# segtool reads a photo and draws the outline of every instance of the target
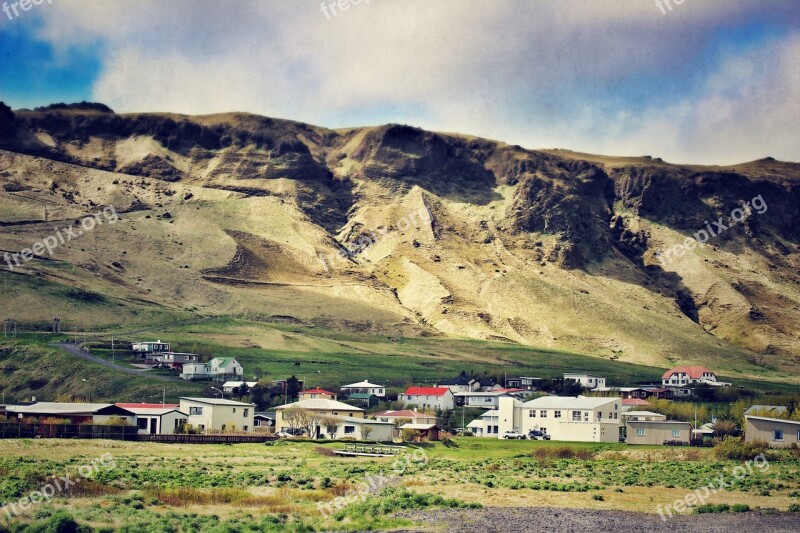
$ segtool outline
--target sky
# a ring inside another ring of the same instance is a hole
[[[296,120],[333,128],[402,123],[437,131],[467,133],[533,148],[562,148],[599,154],[660,157],[675,163],[732,164],[771,156],[781,160],[800,161],[800,3],[796,0],[657,0],[136,0],[33,0],[24,11],[18,0],[0,0],[0,99],[15,109],[82,100],[103,102],[118,112],[169,112],[199,114],[240,111]]]

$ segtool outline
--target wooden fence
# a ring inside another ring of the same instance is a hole
[[[95,439],[137,440],[138,427],[134,426],[104,425],[74,424],[50,424],[28,423],[0,423],[0,439],[19,438],[62,438]]]
[[[226,434],[215,434],[209,435],[197,434],[141,434],[136,440],[149,442],[168,443],[201,444],[224,444],[247,443],[262,443],[279,439],[274,435],[258,434],[248,435]]]

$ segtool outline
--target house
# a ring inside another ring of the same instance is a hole
[[[314,399],[318,399],[316,398],[325,399],[336,400],[336,393],[330,392],[317,387],[316,388],[302,391],[299,394],[299,400]]]
[[[400,427],[400,429],[404,435],[410,435],[410,440],[413,442],[439,441],[439,436],[440,428],[435,424],[407,423]]]
[[[179,410],[179,404],[159,404],[137,403],[117,403],[115,405],[134,413],[139,434],[173,434],[180,430],[186,423],[189,416]]]
[[[667,419],[666,415],[661,414],[647,411],[635,411],[631,410],[633,411],[623,412],[622,415],[623,419],[627,421],[659,421]]]
[[[180,401],[180,411],[188,415],[187,423],[205,432],[216,431],[242,431],[253,432],[255,404],[222,399],[210,398],[182,397]]]
[[[275,420],[276,416],[274,412],[258,412],[254,414],[254,432],[273,433],[275,426]]]
[[[436,424],[436,418],[434,415],[422,413],[415,410],[388,410],[374,413],[372,417],[377,420],[384,422],[389,422],[395,425],[399,424],[402,420],[403,423],[408,422],[423,424]]]
[[[211,380],[212,376],[209,371],[208,365],[205,363],[187,363],[182,366],[181,378],[188,381]]]
[[[190,381],[215,379],[220,380],[229,377],[239,377],[243,376],[243,367],[232,357],[216,357],[205,363],[192,362],[183,364],[182,369],[181,378]]]
[[[675,444],[682,445],[690,445],[692,425],[689,422],[669,421],[662,419],[646,419],[638,420],[628,419],[626,423],[626,443],[632,445],[663,445]]]
[[[675,394],[672,389],[659,386],[646,385],[642,385],[638,387],[646,392],[646,397],[649,398],[664,399],[671,400],[674,398]],[[686,389],[691,393],[690,389]]]
[[[643,399],[647,398],[647,392],[645,389],[638,387],[599,387],[594,389],[595,392],[618,395],[624,399]]]
[[[170,344],[159,341],[152,341],[136,342],[132,343],[131,350],[135,353],[139,354],[143,357],[147,357],[148,354],[162,353],[170,351]]]
[[[186,364],[199,362],[199,355],[190,353],[168,352],[164,352],[166,353],[154,354],[149,357],[152,361],[175,368],[181,368]]]
[[[713,438],[714,434],[714,428],[712,423],[705,423],[698,428],[692,429],[692,439],[695,440],[700,440],[700,441]]]
[[[788,447],[794,444],[800,445],[800,421],[787,420],[760,416],[745,415],[745,442],[750,443],[757,441],[762,441],[767,443],[770,447],[781,448]]]
[[[243,376],[243,367],[232,357],[215,357],[208,362],[209,372],[214,378],[229,377],[238,377]]]
[[[474,378],[467,376],[464,372],[462,374],[454,378],[441,381],[435,384],[435,387],[448,387],[454,394],[460,392],[471,392],[476,390],[480,387],[478,381]]]
[[[621,399],[604,397],[572,397],[544,396],[524,403],[510,396],[499,397],[497,438],[501,438],[506,431],[515,431],[526,434],[533,430],[538,430],[549,434],[553,440],[589,442],[617,442],[619,438],[620,426]]]
[[[380,398],[384,398],[386,394],[384,386],[371,383],[366,380],[364,381],[343,386],[341,388],[342,393],[346,396],[353,394],[373,394]]]
[[[768,417],[775,417],[775,415],[783,415],[787,410],[787,408],[783,406],[757,405],[754,405],[745,410],[743,414],[746,416],[748,415]]]
[[[595,389],[599,387],[602,388],[606,386],[606,378],[600,377],[584,373],[564,373],[563,376],[564,380],[572,380],[578,383],[583,387],[590,390]]]
[[[367,408],[374,407],[378,405],[380,399],[376,395],[367,393],[354,393],[349,395],[346,401],[351,404]]]
[[[531,391],[532,390],[539,390],[542,378],[532,377],[519,377],[519,384],[515,387]],[[511,387],[510,381],[507,386]]]
[[[70,424],[107,424],[114,421],[118,421],[124,425],[135,425],[136,415],[129,410],[107,403],[77,403],[55,402],[36,402],[28,405],[6,405],[6,416],[10,418],[15,417],[19,419],[32,418],[44,419],[44,418],[68,420]]]
[[[632,410],[645,409],[653,406],[653,404],[643,399],[637,398],[623,398],[621,404],[622,402],[622,412],[624,413]]]
[[[705,382],[716,382],[717,380],[715,373],[703,366],[698,365],[688,366],[683,365],[673,368],[665,372],[662,377],[662,386],[678,387]]]
[[[232,394],[235,389],[240,389],[241,385],[246,385],[248,390],[258,385],[258,381],[243,382],[245,381],[226,381],[222,386],[222,390],[226,393]]]
[[[453,396],[455,396],[457,405],[465,405],[471,407],[494,408],[498,407],[500,397],[514,395],[503,389],[498,389],[493,391],[480,392],[458,393]],[[513,392],[527,392],[514,389]]]
[[[495,409],[484,412],[479,418],[478,418],[467,424],[467,429],[471,431],[476,437],[492,437],[497,438],[499,430],[499,425],[498,421],[499,411]]]
[[[478,381],[478,386],[476,391],[490,391],[502,388],[502,385],[491,378],[483,378]]]
[[[329,418],[317,421],[314,428],[314,438],[369,440],[380,442],[388,442],[393,440],[394,425],[390,423],[358,417],[340,416],[331,416]]]
[[[308,421],[308,425],[315,426],[314,420],[318,420],[329,416],[338,417],[365,418],[365,411],[358,407],[334,400],[318,398],[302,400],[280,406],[275,409],[276,416],[275,423],[275,428],[277,432],[286,431],[291,431],[298,428],[293,428],[291,423],[286,420],[285,414],[288,409],[301,409],[311,412],[311,417]]]
[[[421,409],[438,409],[442,410],[454,408],[454,396],[448,387],[409,387],[405,392],[398,395],[398,401],[403,403],[407,406],[414,406]],[[463,395],[468,393],[459,393]]]

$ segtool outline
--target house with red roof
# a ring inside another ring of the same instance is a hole
[[[648,408],[653,406],[653,404],[643,399],[639,398],[623,398],[621,404],[622,402],[622,412],[624,413],[633,410],[639,410]]]
[[[416,407],[423,410],[427,409],[431,410],[438,409],[442,410],[454,408],[454,396],[451,390],[447,387],[412,387],[408,388],[405,392],[398,395],[398,401],[404,403],[406,407]]]
[[[716,374],[712,371],[705,367],[700,365],[694,365],[690,366],[679,366],[669,370],[662,375],[662,385],[672,387],[682,387],[688,385],[700,383],[716,383],[717,379]]]
[[[299,400],[314,399],[321,399],[336,400],[336,393],[332,392],[316,387],[316,388],[303,391],[299,392]]]

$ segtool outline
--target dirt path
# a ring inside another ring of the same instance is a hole
[[[707,533],[728,533],[732,531],[783,532],[800,532],[800,514],[780,513],[769,514],[755,512],[678,516],[662,521],[658,515],[621,511],[537,507],[525,508],[506,508],[488,507],[480,510],[448,509],[432,511],[416,511],[403,513],[399,516],[424,524],[426,530],[492,533],[525,533],[610,532],[639,533],[649,532],[678,533],[700,532]]]
[[[176,378],[152,374],[148,374],[149,370],[140,370],[118,365],[84,351],[78,345],[71,343],[56,343],[57,347],[75,356],[90,362],[99,364],[123,373],[141,376],[160,381],[167,381],[171,382],[180,381],[180,378]]]

